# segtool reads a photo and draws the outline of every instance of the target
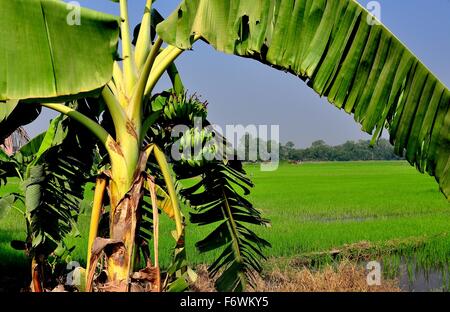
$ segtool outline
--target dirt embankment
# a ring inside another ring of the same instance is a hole
[[[301,268],[289,267],[291,268],[281,268],[276,265],[273,266],[272,270],[267,271],[257,279],[255,289],[249,289],[250,291],[263,292],[400,292],[399,283],[397,280],[391,280],[381,279],[381,286],[369,286],[367,282],[367,271],[362,267],[348,261],[343,261],[337,267],[327,266],[317,271],[314,271],[305,267]],[[194,291],[205,292],[210,292],[214,291],[214,281],[208,277],[206,266],[200,266],[197,270],[198,278],[193,288]]]

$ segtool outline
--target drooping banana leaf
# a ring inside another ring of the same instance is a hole
[[[84,196],[86,183],[94,180],[96,172],[91,168],[95,167],[96,141],[92,135],[75,121],[65,116],[59,116],[53,122],[47,131],[37,151],[32,154],[33,160],[28,167],[28,171],[23,185],[25,193],[25,205],[30,224],[32,241],[37,253],[46,255],[59,245],[66,235],[76,228],[75,224],[79,213],[82,208],[82,201]],[[90,115],[84,102],[69,104],[82,113]],[[95,113],[90,116],[95,118]]]
[[[80,7],[80,23],[70,19],[71,14],[77,14],[77,9],[60,0],[0,0],[0,100],[17,99],[37,99],[58,100],[76,97],[81,93],[87,93],[102,87],[111,79],[113,66],[118,42],[119,21],[116,17]]]
[[[66,234],[75,229],[75,223],[82,204],[86,183],[92,179],[96,172],[91,168],[95,167],[96,145],[96,139],[75,121],[61,115],[52,121],[47,131],[35,137],[14,154],[10,156],[0,152],[0,185],[5,182],[7,178],[16,177],[22,180],[21,191],[17,196],[25,202],[28,240],[32,243],[30,253],[34,255],[41,255],[48,256],[62,241]],[[68,104],[79,111],[95,118],[95,113],[90,112],[87,103],[81,102]]]
[[[172,168],[178,182],[177,193],[182,200],[191,210],[190,219],[192,224],[211,227],[211,233],[195,245],[201,253],[216,251],[219,255],[208,269],[212,276],[217,276],[216,286],[219,291],[242,291],[246,286],[254,281],[255,273],[261,271],[260,259],[264,259],[263,248],[271,246],[268,242],[261,238],[251,228],[256,225],[264,226],[268,224],[268,220],[264,219],[261,214],[245,197],[253,185],[246,175],[241,163],[237,161],[230,162],[218,157],[206,157],[214,155],[227,147],[219,146],[227,142],[217,135],[217,141],[207,148],[205,143],[212,141],[212,131],[205,129],[194,129],[196,117],[201,119],[203,125],[208,126],[206,103],[201,102],[196,96],[189,97],[185,94],[176,94],[172,90],[154,96],[152,104],[153,112],[160,112],[156,124],[151,128],[153,141],[163,147],[169,155],[175,147],[182,154],[181,159],[172,162]],[[179,139],[172,136],[171,130],[182,122],[191,129]],[[198,150],[194,157],[184,156],[184,151]],[[152,173],[158,170],[151,169]]]
[[[165,21],[158,25],[157,32],[165,41],[182,49],[191,49],[195,35],[200,36],[219,51],[257,60],[300,77],[321,96],[326,96],[330,103],[354,115],[355,120],[362,125],[363,130],[377,137],[385,126],[388,130],[397,155],[405,155],[408,161],[422,172],[427,172],[436,178],[443,193],[450,198],[450,92],[446,86],[382,24],[376,23],[366,10],[353,0],[184,0],[176,11]]]
[[[244,291],[248,283],[253,286],[255,273],[260,273],[262,269],[260,260],[266,258],[263,254],[263,249],[271,246],[268,242],[257,235],[253,230],[252,226],[266,226],[270,222],[261,216],[261,212],[254,208],[251,203],[240,194],[240,187],[248,196],[249,189],[252,185],[249,179],[247,178],[240,162],[230,162],[224,163],[217,161],[201,164],[199,168],[194,169],[198,175],[199,181],[194,186],[182,189],[181,194],[194,210],[191,214],[190,222],[202,226],[210,226],[214,224],[214,230],[202,240],[195,244],[200,252],[208,252],[214,250],[220,251],[220,256],[209,266],[209,271],[212,276],[218,276],[216,286],[219,291]],[[178,163],[173,167],[179,178],[193,177],[188,172],[193,168],[187,163]]]

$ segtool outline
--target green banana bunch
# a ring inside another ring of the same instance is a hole
[[[186,163],[193,167],[199,167],[210,161],[215,160],[216,155],[219,150],[218,142],[215,137],[215,133],[210,129],[206,128],[202,129],[196,128],[191,128],[190,130],[184,133],[180,140],[180,144],[181,162]]]
[[[179,94],[168,92],[166,91],[159,95],[154,101],[162,103],[163,115],[165,120],[173,122],[182,121],[186,122],[186,120],[193,122],[195,117],[200,117],[203,121],[207,115],[206,103],[200,101],[196,95],[189,96],[185,93]]]

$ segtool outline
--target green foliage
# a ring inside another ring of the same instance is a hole
[[[313,142],[311,146],[305,149],[296,149],[292,142],[289,142],[285,145],[280,145],[280,160],[291,161],[355,161],[378,160],[397,160],[401,159],[399,156],[395,155],[394,150],[387,140],[381,138],[375,146],[371,147],[369,141],[364,140],[360,140],[356,142],[352,141],[348,141],[343,144],[335,146],[329,146],[323,141],[319,141]]]

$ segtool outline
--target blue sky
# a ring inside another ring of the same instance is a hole
[[[323,139],[330,144],[339,144],[349,139],[354,140],[371,137],[360,131],[360,127],[353,121],[352,117],[335,108],[324,99],[320,98],[299,79],[291,75],[274,70],[257,62],[219,53],[203,43],[194,45],[194,50],[183,54],[177,61],[183,79],[190,92],[196,92],[209,102],[209,118],[212,122],[220,125],[233,124],[279,124],[281,142],[292,141],[298,146],[307,146],[316,139]],[[420,58],[446,85],[450,87],[450,0],[381,0],[381,21]],[[79,0],[82,6],[118,15],[118,4],[107,0]],[[130,0],[130,16],[133,25],[138,24],[146,0]],[[177,5],[179,0],[158,0],[155,5],[166,17]],[[38,121],[28,127],[32,135],[45,128],[52,114],[47,111]],[[158,87],[162,89],[168,86],[164,82]],[[365,6],[369,1],[359,0]]]

